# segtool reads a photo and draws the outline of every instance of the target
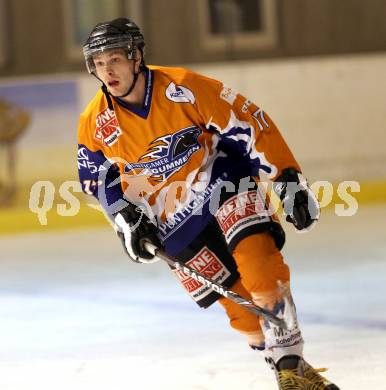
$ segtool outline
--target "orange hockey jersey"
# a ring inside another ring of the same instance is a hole
[[[160,235],[168,253],[175,254],[184,249],[212,218],[216,210],[216,195],[218,189],[247,177],[259,177],[262,171],[271,179],[275,179],[284,168],[291,167],[301,170],[275,125],[266,113],[254,103],[220,82],[185,69],[150,66],[146,68],[146,89],[145,98],[141,109],[130,105],[118,98],[113,98],[113,110],[109,109],[105,95],[100,90],[80,117],[78,135],[78,165],[80,178],[84,192],[95,195],[110,216],[126,205],[126,200],[147,205],[149,213],[154,216],[159,228]]]

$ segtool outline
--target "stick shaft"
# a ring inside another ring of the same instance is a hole
[[[168,256],[161,250],[149,242],[145,242],[145,247],[147,251],[164,261],[173,268],[180,271],[212,289],[214,291],[240,305],[257,315],[263,317],[270,322],[284,329],[288,329],[286,322],[282,319],[278,318],[274,313],[255,304],[251,301],[246,299],[234,292],[226,288],[220,284],[212,280],[190,267],[180,262],[175,260]]]

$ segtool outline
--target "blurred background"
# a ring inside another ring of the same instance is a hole
[[[331,367],[332,378],[349,389],[383,388],[385,382],[386,314],[385,222],[386,177],[386,0],[0,0],[0,335],[1,389],[22,390],[34,382],[41,389],[127,389],[125,372],[129,366],[138,389],[230,389],[236,387],[274,389],[274,383],[262,362],[260,371],[241,338],[228,328],[219,308],[203,312],[198,310],[178,287],[163,264],[144,268],[128,263],[116,237],[93,202],[78,192],[76,153],[77,118],[100,86],[85,70],[81,47],[91,29],[99,22],[122,16],[131,17],[145,33],[147,64],[184,66],[222,81],[260,105],[278,125],[310,182],[327,181],[334,184],[333,201],[323,210],[322,219],[311,234],[298,236],[285,224],[289,239],[284,253],[293,271],[294,290],[311,360]],[[360,207],[351,217],[337,217],[335,207],[348,208],[336,192],[341,181],[358,181],[361,192],[352,192]],[[149,356],[155,376],[148,375]],[[187,366],[191,375],[188,382],[183,374]],[[38,208],[48,212],[39,220]],[[184,348],[188,338],[192,348]]]
[[[365,202],[386,200],[385,182],[386,178],[385,119],[386,84],[386,1],[378,0],[339,0],[167,0],[63,0],[53,2],[49,0],[0,0],[0,141],[1,176],[0,181],[0,233],[105,223],[100,214],[81,206],[81,212],[70,218],[58,217],[56,207],[61,203],[71,209],[58,193],[62,182],[77,179],[75,156],[77,121],[80,114],[99,86],[85,71],[81,47],[91,29],[99,22],[123,15],[131,17],[143,30],[146,41],[146,59],[148,64],[185,66],[220,80],[256,102],[265,109],[279,126],[310,181],[327,180],[336,183],[343,180],[361,181],[362,189],[357,198]],[[53,182],[56,195],[47,225],[42,227],[37,217],[26,208],[32,184],[39,180]],[[18,216],[18,224],[14,220],[15,212]],[[76,194],[77,199],[84,200],[80,194]],[[75,184],[69,190],[77,191]]]

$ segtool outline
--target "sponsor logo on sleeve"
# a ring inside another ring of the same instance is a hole
[[[213,252],[209,248],[205,246],[190,260],[185,264],[188,266],[217,283],[222,283],[230,276],[230,272]],[[175,272],[178,277],[185,288],[191,296],[196,302],[204,298],[213,291],[206,283],[199,282],[196,277],[190,276],[179,270]]]
[[[224,85],[222,90],[220,93],[220,98],[226,101],[232,106],[237,96],[237,94],[235,91],[228,87]]]
[[[252,103],[252,101],[248,99],[244,102],[244,103],[242,107],[242,112],[245,113],[247,112],[249,108]]]
[[[176,103],[189,103],[194,104],[195,102],[195,97],[192,91],[188,88],[181,85],[177,85],[173,82],[170,82],[165,92],[167,98],[172,101]]]
[[[87,151],[85,147],[82,147],[78,149],[78,154],[77,158],[78,164],[78,168],[79,170],[84,169],[86,169],[92,174],[102,171],[107,169],[102,165],[98,165],[93,161],[91,161],[88,155]]]
[[[94,137],[97,140],[101,142],[106,146],[111,146],[118,141],[118,137],[122,135],[122,131],[119,126],[119,124],[114,111],[107,108],[99,113],[96,118],[96,127]]]
[[[234,237],[245,228],[255,224],[262,223],[270,221],[269,212],[265,207],[265,203],[259,191],[253,190],[237,194],[226,201],[219,209],[216,213],[215,216],[224,235],[227,243],[229,244]]]

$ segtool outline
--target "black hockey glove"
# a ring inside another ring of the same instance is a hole
[[[115,229],[122,242],[125,251],[131,260],[138,263],[152,263],[157,261],[159,259],[156,258],[145,249],[144,244],[146,240],[150,242],[154,245],[160,248],[162,245],[157,236],[158,229],[148,218],[143,209],[132,204],[131,203],[114,216],[115,224]]]
[[[274,191],[280,198],[282,202],[287,221],[293,223],[296,229],[300,231],[306,231],[311,229],[319,218],[320,214],[320,210],[319,203],[315,195],[309,187],[305,178],[293,168],[286,168],[273,184]]]

